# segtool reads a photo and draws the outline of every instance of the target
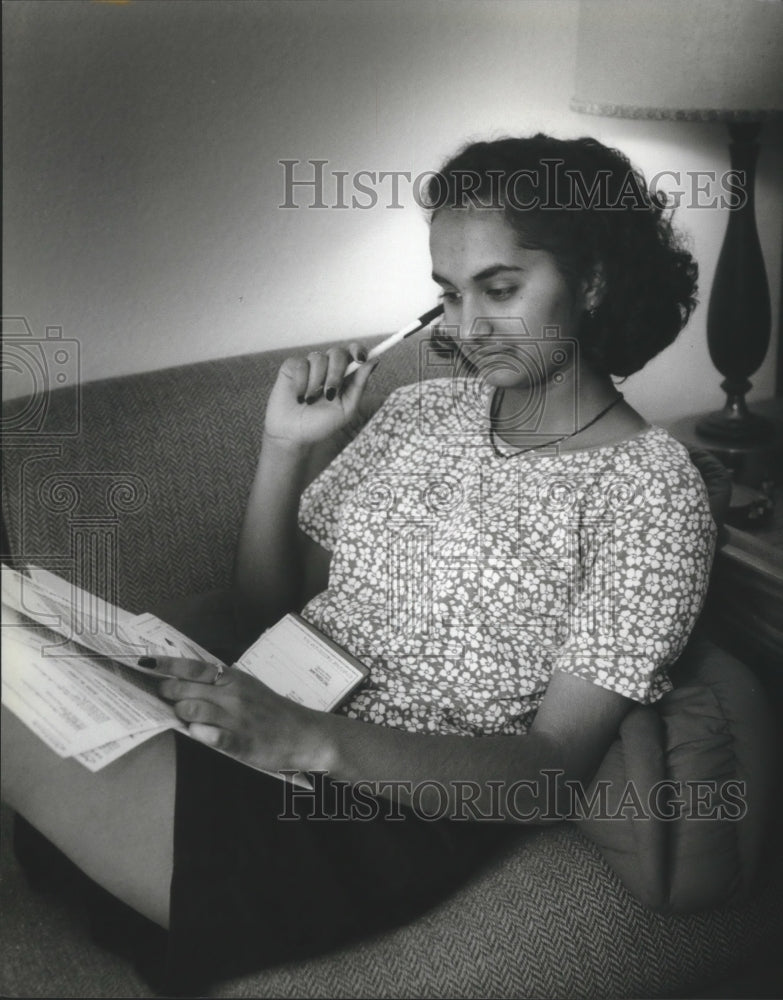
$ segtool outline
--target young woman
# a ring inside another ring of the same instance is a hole
[[[180,985],[332,946],[360,930],[408,917],[452,888],[525,823],[557,819],[559,803],[546,797],[547,773],[589,783],[632,702],[654,702],[670,688],[667,669],[678,659],[702,605],[713,551],[714,529],[703,484],[683,447],[628,406],[612,379],[637,371],[675,338],[694,306],[696,264],[677,244],[663,208],[621,154],[589,139],[566,142],[540,136],[469,145],[430,181],[432,265],[445,308],[439,348],[453,360],[449,375],[398,388],[334,460],[335,442],[357,424],[372,362],[345,378],[349,361],[365,357],[361,344],[285,360],[268,402],[262,451],[237,553],[235,599],[242,632],[251,636],[294,608],[368,665],[371,677],[337,714],[318,713],[280,697],[247,675],[187,661],[166,661],[160,689],[200,743],[162,735],[95,776],[53,756],[11,719],[5,728],[17,766],[8,768],[10,802],[100,885],[159,928],[168,971]],[[283,821],[283,785],[254,769],[321,772],[313,795],[290,796],[284,807],[301,818]],[[86,828],[84,814],[101,818]]]

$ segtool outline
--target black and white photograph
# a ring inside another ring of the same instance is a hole
[[[0,807],[0,996],[46,998],[545,998],[551,1000],[783,997],[783,128],[783,0],[2,0],[2,803]]]

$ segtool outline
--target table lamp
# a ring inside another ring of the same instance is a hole
[[[744,395],[752,387],[748,377],[762,364],[769,344],[771,318],[769,289],[756,226],[754,200],[755,169],[759,148],[757,140],[764,121],[783,118],[783,2],[779,0],[594,0],[583,0],[580,6],[574,99],[570,105],[578,112],[623,118],[726,123],[729,129],[732,176],[728,224],[710,296],[707,321],[707,339],[711,359],[724,379],[720,386],[727,394],[724,408],[701,419],[697,426],[699,433],[721,444],[759,444],[773,436],[773,425],[748,409]]]

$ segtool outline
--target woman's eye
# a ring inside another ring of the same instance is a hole
[[[516,286],[505,286],[501,287],[487,289],[485,293],[492,301],[504,301],[512,297],[518,290]]]
[[[457,291],[443,291],[439,297],[441,301],[447,304],[455,304],[459,302],[461,297]]]

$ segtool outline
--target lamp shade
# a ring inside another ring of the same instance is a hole
[[[783,2],[778,0],[583,0],[580,8],[574,97],[570,105],[575,111],[616,117],[684,120],[759,121],[783,115]]]

